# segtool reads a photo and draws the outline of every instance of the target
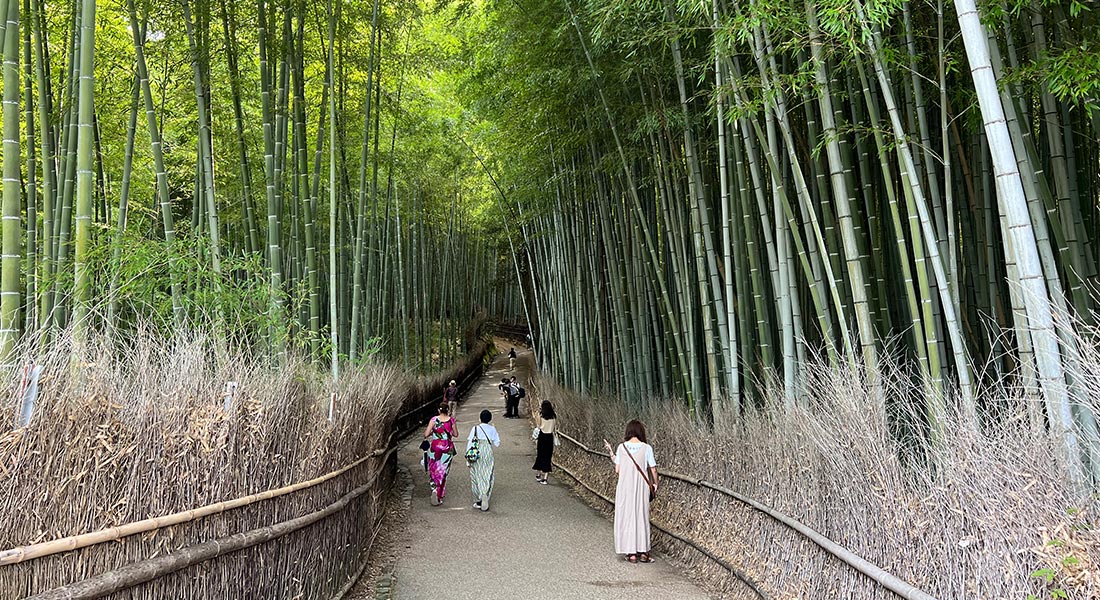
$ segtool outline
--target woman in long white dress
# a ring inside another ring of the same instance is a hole
[[[615,467],[618,474],[618,483],[616,488],[614,529],[616,554],[625,554],[629,562],[651,562],[650,552],[651,548],[649,515],[651,494],[655,494],[658,486],[657,467],[652,448],[646,441],[645,425],[640,421],[632,420],[626,425],[623,442],[613,452]],[[605,448],[612,454],[612,447],[605,441]]]

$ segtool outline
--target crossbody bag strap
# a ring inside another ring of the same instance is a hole
[[[650,489],[652,491],[654,487],[645,473],[638,463],[634,458],[630,450],[624,444],[623,447],[631,461]]]

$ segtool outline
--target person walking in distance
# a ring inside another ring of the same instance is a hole
[[[425,440],[430,440],[428,455],[428,469],[432,487],[431,502],[433,506],[442,504],[446,490],[446,481],[450,465],[455,452],[453,440],[458,434],[455,423],[449,413],[449,408],[447,404],[441,404],[438,409],[439,415],[433,418],[426,428],[424,435]]]
[[[514,371],[517,354],[514,347],[512,347],[509,352],[508,357],[509,355],[509,367],[510,371]]]
[[[537,423],[536,434],[536,459],[532,468],[536,471],[535,480],[544,485],[548,484],[547,478],[552,469],[552,459],[554,448],[557,443],[557,419],[551,401],[545,400],[541,403],[539,414],[536,419]]]
[[[500,437],[494,426],[490,424],[492,413],[488,410],[482,410],[479,416],[480,424],[472,428],[468,436],[466,457],[470,468],[471,489],[474,501],[473,506],[482,511],[488,511],[494,480],[494,454],[493,447],[500,447]],[[477,448],[473,461],[471,463],[471,447]]]
[[[616,554],[626,554],[629,563],[652,562],[650,555],[651,548],[649,515],[651,502],[656,496],[658,485],[658,474],[652,447],[646,442],[645,426],[641,421],[633,420],[626,424],[623,442],[613,451],[611,445],[604,439],[605,449],[612,455],[618,477],[615,498],[614,534]]]
[[[455,380],[451,380],[446,388],[444,389],[443,402],[447,404],[449,409],[449,414],[454,418],[457,408],[458,388]]]

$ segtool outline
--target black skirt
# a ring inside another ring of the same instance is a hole
[[[536,452],[536,459],[532,470],[544,472],[552,472],[552,457],[554,449],[554,434],[548,433],[540,432],[537,439]]]

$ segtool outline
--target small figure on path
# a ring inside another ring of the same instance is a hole
[[[451,380],[446,388],[445,387],[443,401],[448,405],[449,413],[453,418],[456,414],[457,408],[458,388],[455,380]]]
[[[471,489],[474,501],[473,506],[483,511],[488,511],[494,480],[494,458],[493,447],[500,447],[499,433],[494,426],[490,424],[492,413],[488,410],[482,410],[480,414],[480,425],[471,428],[467,441],[467,459],[470,467]],[[474,444],[476,439],[477,458],[470,463],[470,449]]]
[[[514,370],[517,354],[514,347],[511,347],[509,354],[509,359],[510,371]]]
[[[544,485],[548,484],[547,477],[552,470],[552,459],[554,448],[557,443],[557,424],[555,411],[550,401],[544,400],[541,404],[539,413],[537,417],[536,440],[536,459],[532,468],[536,471],[535,480]]]
[[[626,425],[623,442],[613,452],[609,443],[604,439],[605,449],[612,454],[618,476],[615,500],[615,512],[614,525],[616,554],[627,554],[628,563],[651,562],[650,524],[649,519],[650,503],[656,494],[658,483],[657,469],[652,447],[646,441],[645,425],[640,421],[632,420]]]
[[[432,487],[431,502],[433,506],[441,504],[445,496],[447,475],[455,450],[453,440],[457,435],[457,429],[447,404],[441,404],[438,410],[440,414],[433,418],[425,430],[424,438],[431,441],[428,456],[428,469]]]

